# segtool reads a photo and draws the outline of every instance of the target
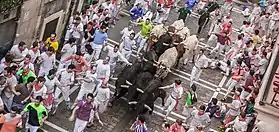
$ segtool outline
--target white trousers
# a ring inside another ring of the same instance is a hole
[[[218,42],[216,46],[211,52],[211,54],[214,52],[218,51],[219,56],[224,49],[225,47],[225,45],[222,45]]]
[[[174,2],[174,6],[177,6],[180,1],[181,0],[175,0]]]
[[[140,34],[137,39],[137,42],[139,45],[137,53],[138,55],[142,49],[145,51],[146,51],[147,45],[146,43],[147,39],[145,38]]]
[[[168,19],[171,8],[164,8],[166,12],[164,19],[166,21]]]
[[[227,88],[228,86],[228,89],[224,97],[225,98],[231,93],[234,88],[238,85],[238,81],[234,80],[235,79],[230,78],[226,85]]]
[[[158,24],[162,24],[163,21],[165,17],[160,15],[159,13],[156,13],[156,17],[154,21]]]
[[[65,101],[67,102],[70,101],[69,94],[70,90],[70,86],[65,86],[67,87],[61,87],[61,90],[60,88],[56,88],[55,92],[54,97],[56,100],[59,99],[60,94],[62,93],[63,96]]]
[[[214,44],[212,43],[217,43],[217,36],[215,34],[211,34],[207,42],[207,46],[210,47]]]
[[[41,67],[40,68],[38,75],[39,76],[43,76],[48,75],[50,69],[46,69]]]
[[[76,119],[73,132],[83,132],[88,122],[89,121],[84,121],[77,118]]]
[[[98,111],[99,113],[103,113],[107,108],[107,103],[99,102],[95,103],[97,104]]]
[[[93,50],[93,54],[94,60],[98,60],[102,49],[103,45],[99,45],[92,43],[91,45],[94,51]]]
[[[199,81],[199,78],[201,74],[202,70],[203,69],[197,68],[195,65],[192,69],[191,74],[190,81],[190,85],[191,87],[194,83],[194,81]]]
[[[132,53],[132,50],[128,51],[129,50],[122,49],[122,51],[121,52],[124,57],[128,60],[129,60]]]
[[[93,89],[94,90],[96,85],[93,85],[91,89],[81,87],[80,89],[77,97],[76,100],[82,100],[84,96],[85,96],[89,93],[93,93],[94,96]],[[94,91],[95,93],[96,91],[97,90]]]
[[[166,101],[165,107],[166,105],[167,108],[168,113],[169,112],[173,110],[176,104],[176,100],[174,99],[170,96],[169,96],[167,100]]]
[[[28,123],[27,122],[27,126],[30,132],[37,132],[40,127],[41,126],[33,126]]]

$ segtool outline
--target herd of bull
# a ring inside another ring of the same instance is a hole
[[[111,101],[110,100],[111,105],[118,99],[122,97],[127,94],[127,100],[130,107],[136,109],[136,114],[142,114],[147,112],[152,113],[154,106],[154,102],[159,96],[162,100],[162,106],[164,106],[164,102],[166,95],[166,91],[160,89],[163,80],[167,75],[170,71],[171,68],[178,65],[181,58],[188,60],[188,58],[192,58],[194,54],[195,49],[197,48],[198,42],[196,35],[190,36],[190,32],[188,28],[184,26],[184,22],[181,20],[179,20],[174,22],[171,26],[158,25],[153,28],[147,41],[147,49],[145,53],[141,56],[137,58],[133,65],[125,67],[118,76],[118,77],[115,83],[116,89],[114,96]]]

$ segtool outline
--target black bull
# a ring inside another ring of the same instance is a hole
[[[143,114],[149,111],[149,114],[152,114],[154,107],[154,103],[157,98],[160,97],[162,101],[162,106],[164,106],[164,101],[166,96],[166,92],[158,87],[162,86],[162,82],[160,78],[154,78],[153,80],[149,82],[147,87],[142,91],[144,92],[140,94],[137,100],[139,101],[129,101],[130,106],[131,105],[135,105],[136,113],[139,114]],[[129,93],[130,95],[130,91],[137,92],[137,89],[135,88],[129,88]]]

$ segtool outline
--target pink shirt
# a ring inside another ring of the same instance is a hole
[[[76,59],[75,56],[77,55],[71,55],[71,56],[65,59],[64,62],[69,61],[67,60],[72,60],[75,62],[73,63],[76,67],[76,72],[80,72],[84,71],[82,69],[84,65],[87,69],[87,70],[91,70],[90,66],[89,66],[84,58],[80,56],[79,59]]]
[[[183,126],[179,126],[177,123],[173,123],[175,124],[171,125],[170,130],[169,132],[186,132]]]

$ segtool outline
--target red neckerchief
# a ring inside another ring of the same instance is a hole
[[[36,48],[31,48],[32,51],[36,54],[38,51]]]
[[[20,52],[21,54],[22,52],[23,51],[18,48]]]
[[[39,91],[41,89],[41,85],[40,87],[38,83],[34,85],[35,91]]]
[[[136,124],[139,125],[143,125],[144,123],[139,122],[141,121],[136,121]]]
[[[6,67],[9,67],[10,65],[11,64],[5,61],[4,64]]]
[[[28,74],[30,70],[29,70],[25,72],[22,72],[22,76],[24,76],[28,75]]]
[[[246,121],[246,119],[244,118],[239,118],[239,121]]]
[[[13,75],[11,72],[8,76],[8,78],[11,78]]]

